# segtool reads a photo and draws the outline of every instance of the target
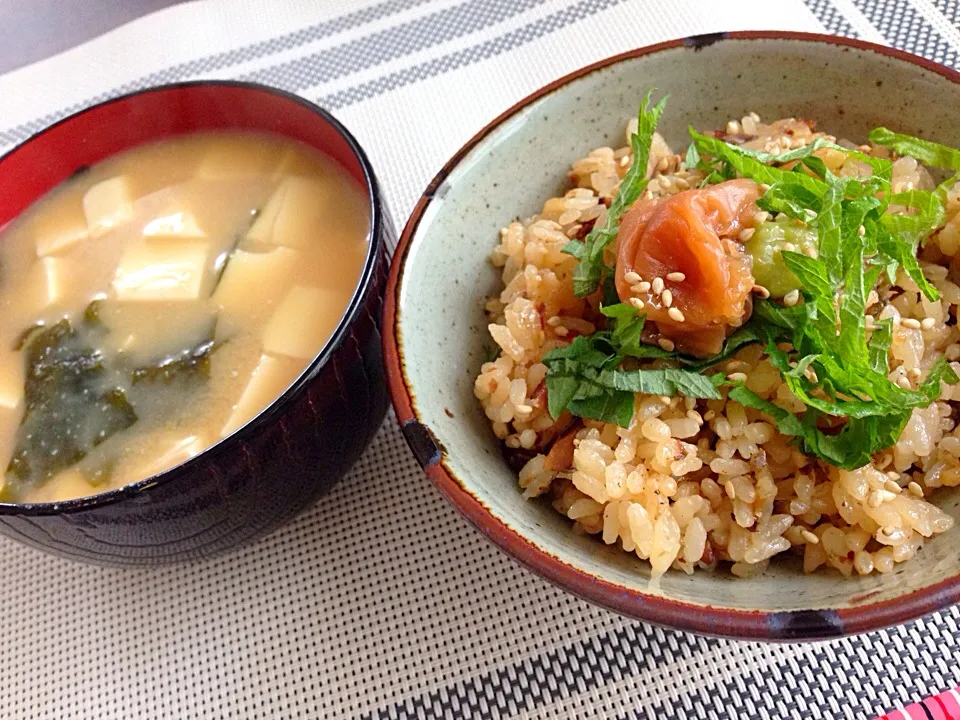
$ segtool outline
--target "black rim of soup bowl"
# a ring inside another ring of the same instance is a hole
[[[69,514],[112,504],[141,494],[181,473],[200,465],[213,456],[239,449],[245,439],[253,437],[268,424],[279,421],[286,407],[305,393],[308,385],[316,378],[347,337],[351,326],[361,312],[375,283],[377,266],[384,252],[384,233],[389,226],[384,214],[379,184],[367,155],[351,132],[327,110],[295,94],[263,84],[239,81],[202,80],[156,85],[111,98],[71,114],[33,134],[0,157],[0,173],[4,172],[4,162],[22,148],[56,128],[72,122],[79,117],[103,107],[146,94],[193,87],[228,87],[269,94],[296,103],[309,110],[334,129],[347,144],[363,173],[365,190],[370,207],[370,226],[367,236],[367,253],[352,295],[335,329],[321,349],[289,387],[249,421],[229,435],[216,441],[194,456],[159,473],[120,487],[85,497],[53,502],[0,502],[0,516],[15,516],[32,517]],[[50,188],[31,203],[17,218],[42,197],[55,188]],[[78,555],[78,559],[93,560],[89,555]],[[132,145],[120,152],[130,151],[139,145]],[[322,148],[311,148],[323,154]],[[4,230],[4,226],[0,231],[0,243]],[[237,132],[245,132],[244,128],[238,127]]]

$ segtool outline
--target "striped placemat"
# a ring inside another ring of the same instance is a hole
[[[777,646],[712,640],[655,628],[597,609],[550,586],[495,550],[438,496],[414,462],[390,417],[354,472],[313,510],[271,537],[235,554],[201,564],[121,572],[79,566],[0,540],[0,599],[3,639],[0,643],[0,717],[51,720],[70,718],[607,718],[812,719],[957,717],[960,676],[960,612],[956,608],[884,632],[818,644]],[[205,77],[252,79],[284,87],[332,108],[368,149],[379,171],[393,217],[402,222],[429,178],[459,145],[503,109],[546,82],[604,56],[669,38],[723,30],[775,28],[839,33],[895,45],[951,65],[960,65],[960,7],[955,0],[286,0],[209,0],[179,5],[128,25],[64,54],[0,77],[0,151],[66,113],[103,98],[149,84]]]

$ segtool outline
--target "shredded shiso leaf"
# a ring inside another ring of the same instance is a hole
[[[798,219],[817,232],[818,256],[783,251],[783,263],[800,281],[803,302],[790,307],[771,299],[755,299],[752,319],[730,336],[718,356],[699,360],[641,342],[645,317],[629,305],[610,302],[610,292],[603,293],[608,328],[546,353],[548,410],[555,419],[566,410],[573,415],[628,426],[633,417],[635,392],[719,400],[721,387],[728,386],[730,399],[768,415],[782,433],[795,437],[802,450],[840,468],[853,469],[867,464],[873,454],[896,443],[914,408],[925,408],[940,396],[942,382],[953,384],[959,380],[943,357],[935,363],[917,389],[904,388],[888,379],[888,351],[893,333],[890,320],[868,329],[866,322],[867,295],[883,272],[893,282],[900,268],[930,301],[940,294],[925,278],[916,257],[919,246],[944,223],[947,190],[958,180],[955,176],[931,191],[891,192],[892,163],[818,138],[806,146],[780,154],[753,152],[692,130],[684,165],[704,172],[707,185],[738,177],[751,179],[767,188],[756,204],[768,212]],[[621,218],[645,189],[650,146],[666,97],[651,107],[652,90],[640,106],[638,131],[631,138],[633,160],[608,211],[606,225],[594,229],[583,242],[573,241],[563,249],[580,261],[574,273],[574,292],[582,298],[610,285],[614,270],[604,264],[604,251],[616,238]],[[789,388],[807,408],[800,416],[783,409],[720,373],[703,374],[744,347],[759,342]],[[870,141],[933,166],[960,171],[960,150],[879,128],[869,134]],[[851,178],[835,176],[813,152],[826,146],[849,154],[873,168],[870,177]],[[624,369],[626,358],[658,361],[656,369]],[[842,426],[828,433],[821,429],[823,415],[841,419]],[[911,208],[911,214],[886,213],[891,204]],[[777,166],[794,161],[791,169]]]

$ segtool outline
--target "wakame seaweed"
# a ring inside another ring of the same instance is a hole
[[[132,381],[134,385],[144,382],[168,384],[178,379],[199,378],[206,379],[210,378],[210,356],[217,346],[212,339],[175,355],[167,357],[153,365],[135,369],[132,374]]]
[[[88,341],[91,332],[88,327],[74,328],[68,319],[37,329],[27,338],[24,350],[26,368],[24,416],[18,432],[14,452],[7,470],[9,477],[26,486],[37,485],[80,461],[95,447],[137,421],[137,416],[122,389],[108,386],[109,375],[101,352],[92,347]]]

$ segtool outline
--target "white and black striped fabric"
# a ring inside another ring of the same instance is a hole
[[[391,416],[355,471],[312,511],[259,544],[208,563],[122,572],[76,565],[0,540],[0,717],[37,719],[338,718],[602,718],[800,720],[868,718],[960,684],[960,611],[953,609],[889,631],[814,645],[766,645],[704,639],[627,620],[572,598],[524,570],[487,543],[440,498],[415,464]],[[428,180],[456,148],[503,109],[548,81],[602,57],[664,39],[725,30],[774,28],[839,33],[893,45],[960,68],[960,8],[956,0],[325,0],[209,0],[180,5],[130,24],[64,54],[0,77],[0,152],[74,109],[149,84],[209,77],[251,79],[285,88],[331,108],[358,136],[377,166],[394,219],[401,224]]]

